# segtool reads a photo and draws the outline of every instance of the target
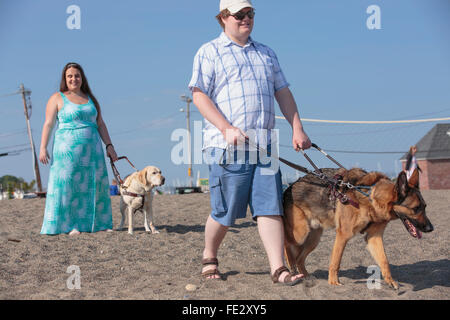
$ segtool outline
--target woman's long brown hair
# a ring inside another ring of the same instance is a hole
[[[82,80],[81,91],[85,94],[92,99],[96,108],[98,116],[100,113],[100,107],[98,102],[94,95],[93,95],[88,83],[88,81],[82,68],[78,63],[71,62],[66,64],[62,72],[61,80],[60,85],[60,92],[64,92],[68,91],[68,87],[66,81],[66,73],[67,69],[72,68],[76,68],[80,72]]]

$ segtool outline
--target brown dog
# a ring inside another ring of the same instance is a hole
[[[339,174],[344,182],[357,186],[371,186],[360,191],[371,192],[369,196],[343,186],[338,190],[352,200],[344,204],[338,200],[332,201],[328,198],[331,191],[325,182],[312,174],[308,174],[297,181],[284,192],[284,217],[285,243],[285,254],[289,267],[308,276],[305,266],[306,257],[313,251],[318,244],[324,228],[336,228],[336,236],[329,267],[328,283],[334,285],[340,285],[338,273],[343,252],[348,241],[359,232],[366,233],[367,248],[379,266],[385,281],[394,289],[398,289],[398,285],[392,278],[384,249],[382,236],[388,222],[400,218],[408,231],[413,237],[421,238],[420,230],[427,233],[433,231],[433,227],[425,213],[426,205],[418,188],[419,174],[416,169],[408,182],[404,172],[400,173],[395,183],[379,172],[368,172],[355,168],[350,170],[340,169],[321,169],[329,178]]]

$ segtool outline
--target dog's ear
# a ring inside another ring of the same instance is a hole
[[[148,170],[144,169],[139,172],[138,177],[139,182],[143,185],[147,185],[147,179],[146,175],[147,171]]]
[[[405,172],[403,171],[402,171],[397,178],[396,185],[396,190],[400,198],[402,198],[406,197],[409,187],[407,177]]]
[[[409,186],[414,188],[418,188],[419,184],[419,172],[417,168],[416,168],[410,178],[408,182]]]

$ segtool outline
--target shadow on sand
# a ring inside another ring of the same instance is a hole
[[[420,291],[426,289],[432,288],[435,286],[450,287],[450,259],[442,259],[435,261],[421,261],[411,264],[395,266],[397,265],[390,265],[392,277],[401,285],[403,283],[407,283],[413,286],[413,291]],[[344,270],[339,270],[339,277],[343,277],[358,280],[356,283],[366,283],[367,279],[374,273],[367,273],[367,267],[363,266],[358,266],[357,268]],[[318,279],[328,280],[328,270],[317,270],[310,274]]]
[[[200,224],[194,225],[186,225],[179,224],[175,225],[165,225],[157,226],[158,230],[162,230],[163,229],[170,233],[185,234],[191,232],[204,232],[205,227],[204,224],[198,225]],[[250,222],[244,222],[244,223],[231,226],[228,232],[235,233],[240,233],[239,229],[252,227],[256,227],[256,223]],[[144,230],[144,228],[135,228],[135,230],[140,230],[140,229]]]

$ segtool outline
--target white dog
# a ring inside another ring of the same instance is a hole
[[[123,227],[125,220],[126,213],[128,213],[128,233],[133,235],[133,216],[136,211],[142,210],[145,218],[144,225],[146,232],[159,233],[153,224],[152,195],[151,190],[156,186],[160,186],[164,184],[165,178],[161,175],[161,170],[153,166],[147,166],[147,167],[126,177],[122,186],[119,188],[121,196],[120,203],[120,209],[122,216],[121,222],[119,228],[120,231]],[[148,214],[149,220],[147,217]]]

